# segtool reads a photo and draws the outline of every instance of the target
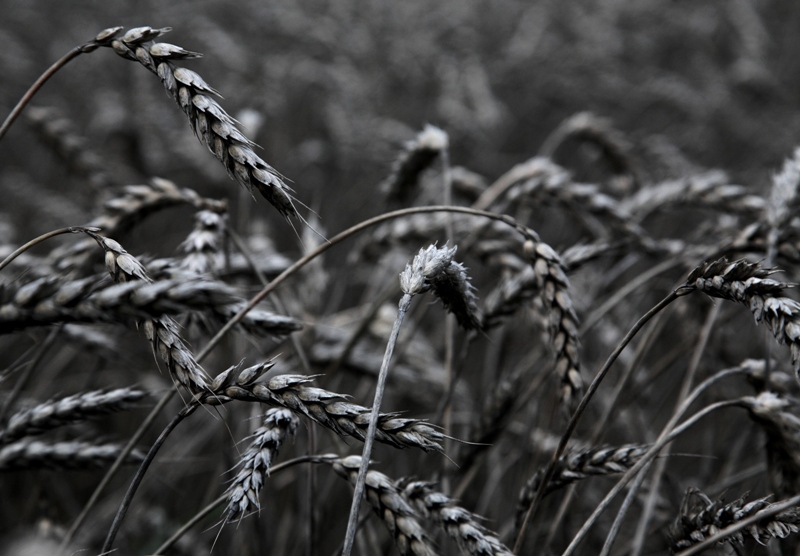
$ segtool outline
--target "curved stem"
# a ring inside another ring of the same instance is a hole
[[[9,255],[0,263],[0,270],[4,269],[9,264],[21,254],[34,246],[56,236],[68,233],[83,233],[99,231],[99,228],[91,228],[75,226],[71,226],[51,231],[41,235],[29,241]]]
[[[579,421],[589,402],[613,364],[628,344],[644,325],[679,296],[677,292],[673,291],[643,316],[639,320],[631,329],[608,358],[604,365],[598,372],[587,390],[571,419],[548,466],[534,499],[526,514],[515,543],[513,553],[520,554],[528,524],[535,513],[544,495],[546,488],[553,476],[559,459],[564,452],[567,444],[575,430]]]
[[[86,51],[86,45],[75,47],[44,72],[23,96],[11,112],[6,118],[0,128],[0,140],[1,140],[15,120],[37,92],[55,73],[73,59]]]
[[[129,506],[145,474],[160,448],[163,444],[168,436],[183,419],[199,406],[198,402],[194,402],[176,414],[176,415],[167,425],[153,445],[138,470],[126,493],[124,498],[119,507],[101,551],[101,555],[109,552]]]
[[[416,207],[394,211],[380,215],[364,221],[338,234],[311,252],[307,254],[285,270],[250,300],[250,302],[228,321],[209,342],[198,356],[199,360],[213,349],[219,342],[246,314],[290,276],[321,254],[342,241],[368,228],[389,220],[420,213],[450,212],[467,214],[499,221],[504,223],[524,234],[526,229],[509,216],[466,207],[448,206],[426,206],[424,207]]]

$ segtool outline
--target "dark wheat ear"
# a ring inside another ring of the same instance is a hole
[[[226,112],[212,96],[221,96],[195,72],[175,65],[173,61],[197,58],[201,55],[170,44],[153,41],[171,28],[156,29],[146,26],[128,30],[123,36],[102,42],[102,46],[110,46],[116,53],[124,58],[138,62],[161,79],[163,85],[169,96],[174,99],[186,114],[197,137],[222,164],[230,177],[251,191],[256,190],[285,217],[300,217],[295,207],[291,188],[286,185],[281,175],[254,152],[256,145],[237,128],[237,122]],[[112,29],[100,34],[121,31]]]
[[[426,125],[424,129],[412,140],[406,143],[402,152],[393,164],[391,173],[380,186],[381,191],[385,193],[388,199],[396,201],[407,201],[418,182],[420,175],[435,162],[438,156],[449,148],[449,139],[446,132],[432,125]]]

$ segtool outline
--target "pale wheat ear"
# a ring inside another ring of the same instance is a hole
[[[128,30],[125,35],[101,46],[110,46],[118,54],[127,59],[138,62],[160,78],[168,95],[174,99],[186,114],[197,137],[222,164],[231,178],[250,191],[257,190],[286,218],[299,216],[295,207],[291,188],[284,182],[280,174],[252,151],[255,144],[236,128],[237,123],[210,95],[221,96],[195,72],[174,65],[173,61],[199,57],[197,53],[188,51],[174,45],[154,42],[157,37],[170,28],[154,29],[149,26]]]

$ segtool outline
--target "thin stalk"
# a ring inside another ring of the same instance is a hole
[[[111,548],[127,511],[137,490],[143,479],[145,474],[160,448],[163,444],[167,437],[182,420],[199,406],[196,401],[176,414],[164,429],[158,438],[152,446],[137,472],[127,491],[125,496],[119,507],[101,551],[101,554],[108,554]]]
[[[88,52],[87,47],[91,42],[84,45],[75,47],[46,70],[26,92],[11,112],[6,118],[0,127],[0,140],[2,139],[10,127],[33,97],[44,84],[59,70],[72,60],[81,54]]]
[[[386,379],[388,375],[388,369],[402,322],[411,302],[413,295],[405,293],[399,302],[398,313],[386,348],[379,375],[372,407],[369,425],[364,442],[361,464],[355,486],[343,551],[343,556],[350,556],[354,543],[361,499],[363,495],[368,468],[379,416],[379,412],[385,388]]]
[[[4,268],[20,255],[34,246],[56,236],[68,233],[76,233],[97,232],[101,230],[98,228],[90,228],[74,226],[71,226],[51,231],[41,235],[29,241],[9,255],[0,263],[0,271]]]
[[[678,297],[677,292],[673,291],[649,311],[635,324],[608,358],[603,367],[599,370],[586,392],[571,419],[548,466],[540,484],[533,502],[526,513],[524,520],[515,542],[513,553],[520,554],[528,525],[544,495],[547,485],[553,477],[559,458],[563,455],[568,442],[575,430],[579,421],[589,402],[613,364],[631,340],[646,323]]]
[[[634,539],[631,554],[635,556],[639,556],[642,552],[647,535],[648,524],[655,509],[660,484],[667,462],[667,458],[662,458],[656,464],[652,475],[648,497],[641,515]],[[706,348],[715,324],[719,315],[721,304],[714,304],[709,312],[705,323],[701,331],[699,340],[695,349],[677,399],[675,409],[677,409],[690,392],[703,354]],[[609,534],[608,544],[613,543],[613,539]],[[669,445],[664,451],[668,454],[670,449]],[[633,486],[631,491],[639,487]]]

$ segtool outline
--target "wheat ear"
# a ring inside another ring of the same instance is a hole
[[[235,520],[237,516],[241,518],[254,509],[260,510],[258,495],[269,472],[273,459],[277,456],[278,450],[287,436],[294,435],[299,420],[287,409],[272,409],[266,412],[263,424],[253,435],[251,443],[239,462],[240,470],[227,490],[228,498],[228,504],[225,513],[225,521],[230,522]]]
[[[442,493],[435,490],[433,483],[417,481],[403,483],[402,494],[422,516],[431,518],[441,526],[445,531],[458,545],[463,550],[477,556],[512,556],[512,552],[502,543],[496,534],[480,524],[480,517],[457,505],[454,500]]]
[[[89,442],[72,441],[51,443],[33,440],[25,438],[0,448],[0,471],[9,471],[44,468],[61,469],[82,469],[103,468],[111,465],[122,451],[122,446],[117,444],[96,444]],[[134,464],[142,462],[145,456],[135,449],[126,457],[124,464]]]
[[[258,379],[275,364],[271,361],[246,368],[232,367],[219,374],[210,386],[210,390],[198,398],[200,402],[211,405],[223,404],[233,400],[260,402],[289,409],[310,419],[342,436],[351,436],[363,441],[366,436],[371,410],[362,406],[343,401],[348,396],[305,385],[314,379],[300,375],[278,375],[262,382]],[[421,420],[399,417],[397,413],[379,414],[375,439],[397,448],[418,448],[428,452],[432,451],[441,452],[444,435],[431,426]]]
[[[27,409],[19,411],[11,416],[5,426],[0,431],[0,444],[6,444],[20,438],[37,434],[66,425],[129,408],[136,402],[146,396],[145,392],[131,388],[119,388],[108,391],[101,390],[82,393],[43,403]]]
[[[728,504],[721,501],[713,501],[697,489],[690,488],[686,494],[681,513],[670,528],[672,549],[676,552],[689,548],[724,529],[757,514],[775,505],[768,502],[769,496],[749,502],[745,501],[746,495]],[[746,536],[750,537],[760,544],[765,545],[772,538],[782,539],[800,531],[800,509],[796,506],[785,510],[776,515],[764,518],[743,529],[733,533],[720,541],[742,545]]]
[[[393,164],[391,172],[379,188],[386,194],[389,199],[399,201],[407,201],[416,185],[422,172],[432,165],[440,154],[448,148],[449,140],[446,132],[432,125],[426,125],[424,129],[412,140],[406,143],[402,152]]]
[[[142,323],[147,339],[151,342],[154,352],[158,353],[166,365],[173,380],[182,385],[190,392],[194,394],[207,390],[211,379],[196,361],[193,354],[186,346],[180,334],[177,323],[167,315],[154,319],[147,319]],[[95,234],[94,238],[106,254],[106,266],[115,281],[141,280],[146,282],[150,280],[143,265],[114,240]]]
[[[382,520],[393,537],[397,548],[402,556],[433,556],[437,553],[416,512],[404,498],[400,489],[387,475],[370,469],[365,476],[366,497],[375,512]],[[359,470],[362,466],[362,459],[359,455],[333,460],[331,463],[335,471],[355,485],[360,474]]]
[[[800,303],[792,299],[778,295],[790,286],[769,278],[776,271],[742,260],[730,262],[725,259],[720,259],[711,263],[704,263],[691,272],[685,284],[677,290],[678,295],[685,295],[694,291],[700,291],[710,296],[738,302],[749,307],[757,323],[763,322],[770,330],[778,343],[789,345],[795,372],[800,378],[800,318]]]
[[[229,176],[251,191],[256,188],[284,217],[299,217],[294,205],[291,191],[277,171],[255,154],[253,149],[256,145],[237,129],[236,123],[211,96],[221,96],[195,72],[174,65],[172,61],[197,58],[202,55],[171,44],[152,42],[171,28],[156,29],[147,26],[130,29],[122,36],[102,45],[109,46],[121,57],[138,62],[160,78],[166,91],[179,105],[186,114],[197,137],[224,166]]]

